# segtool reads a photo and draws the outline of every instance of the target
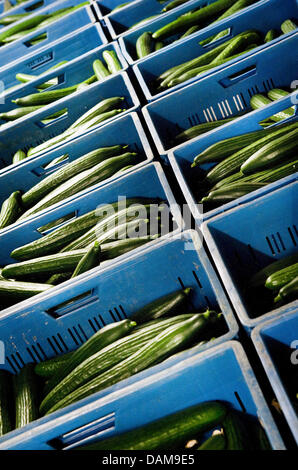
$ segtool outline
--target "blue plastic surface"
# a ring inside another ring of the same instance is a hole
[[[0,449],[24,449],[51,450],[56,443],[57,448],[71,449],[78,443],[89,443],[93,436],[89,432],[93,426],[98,434],[97,439],[112,436],[141,426],[175,412],[207,400],[223,400],[235,409],[242,411],[242,403],[247,414],[259,420],[268,437],[273,450],[285,450],[284,444],[265,401],[258,383],[241,344],[236,341],[229,341],[208,350],[196,353],[195,349],[179,355],[118,384],[81,401],[81,406],[75,405],[46,418],[42,418],[24,428],[4,436],[0,441]],[[76,441],[70,441],[74,434]]]
[[[7,11],[6,12],[2,11],[1,4],[0,5],[0,19],[4,18],[4,17],[16,14],[28,13],[28,14],[37,12],[41,9],[57,1],[58,0],[29,0],[25,2],[20,4],[15,4],[15,6]],[[4,25],[0,25],[0,29],[2,29]]]
[[[48,140],[49,139],[62,133],[83,114],[104,99],[122,95],[125,99],[119,108],[125,110],[112,118],[105,121],[95,127],[101,127],[124,114],[133,110],[137,110],[139,106],[139,100],[125,72],[122,72],[102,82],[92,84],[85,88],[45,107],[19,119],[13,124],[7,124],[3,125],[0,135],[0,169],[0,174],[6,173],[8,169],[14,170],[15,165],[11,166],[12,158],[15,152],[19,149],[28,149]],[[47,124],[41,122],[55,112],[63,109],[67,109],[67,114],[59,117]],[[61,142],[54,147],[61,146]],[[36,157],[29,157],[30,160]]]
[[[258,52],[251,56],[221,70],[205,78],[152,102],[141,109],[160,156],[165,155],[172,148],[176,146],[174,138],[181,132],[191,127],[202,123],[220,120],[251,111],[250,102],[251,97],[257,93],[266,93],[273,88],[283,88],[291,90],[291,84],[296,80],[298,65],[298,57],[291,52],[298,47],[298,32],[292,36],[285,38],[277,44]]]
[[[282,110],[290,108],[297,100],[296,91],[292,94],[269,105],[262,109],[252,112],[199,137],[193,139],[171,150],[167,156],[186,200],[197,223],[200,224],[204,221],[221,213],[229,211],[233,208],[258,198],[278,187],[282,186],[288,182],[296,179],[297,173],[281,179],[274,183],[268,184],[262,188],[247,195],[211,210],[205,209],[203,204],[196,204],[196,199],[193,193],[199,180],[202,176],[199,171],[209,169],[216,164],[205,164],[191,169],[191,165],[195,157],[208,147],[217,142],[246,133],[262,129],[259,123]],[[289,119],[283,121],[283,123],[289,123],[297,119],[297,106],[295,106],[296,114]]]
[[[298,444],[298,417],[293,406],[293,396],[291,402],[290,391],[286,385],[289,381],[290,373],[289,367],[291,359],[297,361],[295,350],[297,346],[298,316],[298,308],[294,312],[290,312],[275,319],[272,319],[262,323],[253,330],[251,337],[276,396],[278,402],[292,432],[297,444]],[[292,362],[292,373],[294,378],[294,370],[295,362]],[[291,395],[295,396],[295,388]]]
[[[11,101],[28,95],[38,93],[38,86],[47,81],[53,79],[57,79],[57,84],[50,87],[45,91],[55,90],[66,88],[78,84],[94,75],[93,64],[94,60],[99,59],[105,62],[102,56],[103,51],[107,50],[115,52],[121,65],[122,70],[126,70],[128,66],[126,61],[123,57],[117,42],[113,43],[102,45],[88,52],[79,56],[68,63],[57,68],[32,81],[25,84],[20,84],[18,88],[7,92],[3,94],[4,104],[0,104],[0,112],[6,112],[19,107]],[[130,104],[138,106],[139,102],[132,86],[128,79],[126,78],[127,85],[124,89],[121,80],[116,80],[112,83],[109,86],[112,93],[123,93],[125,97],[131,96]],[[116,74],[114,74],[101,81],[102,83],[110,80]],[[5,120],[0,122],[5,124]],[[14,125],[12,121],[9,125]]]
[[[278,308],[272,307],[271,311],[256,317],[246,290],[247,281],[261,269],[277,260],[297,253],[298,239],[297,225],[298,219],[297,209],[298,197],[298,186],[297,182],[298,172],[293,181],[274,191],[246,204],[211,219],[202,225],[202,232],[215,264],[239,318],[241,322],[248,331],[265,320],[276,317],[280,317],[285,312],[297,310],[298,306],[298,299]]]
[[[20,84],[16,77],[17,73],[35,74],[38,75],[45,72],[50,68],[61,62],[66,60],[71,61],[102,45],[108,43],[99,24],[90,24],[66,36],[60,40],[58,40],[34,52],[16,60],[0,68],[0,79],[3,84],[4,90]],[[124,61],[123,55],[121,53],[121,61]]]
[[[196,33],[174,44],[168,46],[138,61],[133,65],[133,69],[136,75],[145,96],[148,102],[172,92],[184,86],[199,80],[212,73],[227,67],[227,64],[233,64],[242,59],[250,56],[259,50],[267,48],[272,44],[276,44],[282,39],[284,35],[277,38],[271,42],[259,46],[235,59],[234,59],[203,73],[199,77],[195,77],[180,84],[160,92],[156,90],[154,82],[157,77],[171,67],[181,64],[213,49],[223,42],[243,32],[251,29],[256,30],[265,36],[268,30],[273,28],[279,30],[283,21],[289,18],[296,19],[298,15],[297,0],[289,0],[285,2],[278,0],[262,0],[261,2],[246,9],[233,16],[205,29],[201,32]],[[119,38],[119,42],[122,52],[129,63],[133,63],[131,55],[133,50],[135,50],[135,36],[140,35],[142,31],[141,27],[136,32],[124,35]],[[201,46],[199,43],[203,40],[226,29],[229,28],[229,34],[208,46]],[[295,34],[295,30],[287,35]],[[150,25],[152,30],[154,20]]]
[[[115,39],[127,31],[141,21],[152,16],[161,14],[162,16],[166,15],[169,19],[173,16],[172,13],[163,13],[162,9],[172,1],[170,0],[161,3],[157,0],[142,0],[134,2],[125,8],[109,14],[104,20],[104,22],[112,38]],[[177,9],[181,14],[198,6],[203,3],[206,4],[214,2],[215,0],[202,1],[202,0],[190,0],[187,3],[187,7],[184,5]],[[151,21],[147,23],[147,27],[151,22]]]
[[[111,13],[113,9],[124,3],[134,3],[141,0],[92,0],[93,5],[94,4],[97,14],[99,18],[102,18]]]
[[[95,128],[91,131],[62,146],[58,147],[54,150],[45,153],[41,156],[23,160],[19,163],[4,170],[0,176],[0,198],[1,204],[14,188],[23,191],[27,190],[36,184],[44,177],[49,175],[52,172],[43,168],[53,160],[66,153],[69,157],[66,163],[76,159],[97,148],[104,146],[123,145],[127,144],[132,151],[136,151],[140,157],[140,163],[137,165],[143,165],[153,160],[153,154],[139,119],[136,113],[129,113],[109,123]],[[60,163],[55,169],[62,167]],[[138,168],[135,165],[133,169]]]
[[[56,40],[60,39],[70,33],[71,33],[88,24],[97,22],[90,4],[83,7],[58,19],[44,28],[39,28],[19,40],[15,41],[0,48],[0,64],[4,65],[22,57],[29,53],[34,52]],[[52,12],[58,9],[70,6],[75,6],[74,0],[64,0],[63,3],[59,1],[42,9],[36,13],[32,13],[32,17],[36,15]],[[43,33],[47,33],[47,38],[35,44],[31,45],[31,41]],[[1,32],[5,31],[4,27]]]

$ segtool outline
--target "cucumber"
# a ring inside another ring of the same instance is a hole
[[[285,34],[286,34],[296,30],[297,28],[297,26],[295,22],[290,19],[286,19],[281,25],[281,29],[284,35]]]
[[[19,216],[22,211],[21,198],[21,191],[15,191],[4,201],[1,208],[0,217],[0,230],[12,224],[17,220]]]
[[[45,209],[65,199],[109,178],[122,167],[128,164],[135,163],[137,162],[136,153],[127,152],[121,155],[108,158],[93,167],[83,171],[74,176],[58,186],[41,199],[32,207],[24,213],[20,219],[24,219]]]
[[[265,286],[267,289],[274,290],[278,290],[290,282],[296,277],[298,276],[298,262],[296,263],[291,265],[283,268],[272,274],[267,278],[265,282]]]
[[[136,321],[138,325],[169,315],[173,315],[178,309],[184,310],[187,303],[188,297],[191,291],[191,288],[185,288],[171,293],[159,298],[148,304],[133,314],[130,318]]]
[[[37,377],[34,372],[35,365],[33,363],[29,363],[22,368],[19,373],[14,376],[15,411],[16,418],[15,423],[15,429],[20,428],[39,418],[38,405],[39,398]]]
[[[187,441],[194,436],[212,429],[224,419],[227,411],[225,404],[218,401],[206,401],[163,417],[146,425],[118,435],[87,445],[79,447],[75,450],[154,450],[154,449],[167,451],[184,448]]]
[[[297,128],[298,123],[294,123],[287,126],[283,126],[279,128],[275,128],[274,132],[265,133],[263,138],[257,140],[251,144],[242,148],[242,149],[226,158],[211,169],[207,174],[205,178],[210,184],[214,184],[226,177],[240,170],[244,173],[242,170],[242,165],[248,160],[251,155],[255,155],[257,151],[263,148],[269,141],[269,143],[273,142],[273,139],[277,139],[282,136],[287,136],[291,130]],[[259,170],[256,165],[254,168],[255,171]]]
[[[39,76],[23,73],[17,73],[16,75],[16,79],[22,83],[27,83],[40,77],[37,77]],[[56,80],[55,78],[48,81],[38,85],[38,89],[42,90],[45,89],[46,89],[54,85],[57,85],[57,78]]]
[[[106,242],[101,245],[101,255],[103,262],[110,260],[122,255],[143,245],[158,238],[158,235],[151,235],[141,237],[133,238],[129,238],[121,240],[118,240],[110,242]]]
[[[213,191],[209,192],[209,194],[201,199],[200,203],[226,204],[227,203],[244,196],[265,186],[265,183],[255,183],[254,181],[248,182],[237,181],[232,184],[223,186]]]
[[[146,344],[138,351],[123,361],[78,388],[47,410],[47,414],[51,413],[101,390],[111,386],[153,365],[190,346],[194,341],[198,341],[202,333],[206,328],[210,321],[209,317],[204,314],[196,314],[188,320],[168,328]]]
[[[102,81],[103,80],[107,77],[111,75],[111,74],[105,66],[101,60],[97,59],[93,62],[93,70],[96,76],[98,81]]]
[[[210,131],[235,119],[236,118],[226,118],[228,119],[223,119],[221,120],[208,122],[199,124],[188,129],[178,134],[175,138],[175,142],[178,144],[191,139],[205,133]]]
[[[65,97],[76,91],[77,85],[66,88],[59,89],[40,92],[31,94],[17,99],[12,101],[18,106],[27,107],[43,106]]]
[[[18,24],[14,25],[9,28],[5,28],[5,31],[0,32],[0,43],[4,41],[7,38],[18,33],[23,32],[31,28],[35,28],[37,26],[44,20],[49,18],[49,14],[46,14],[42,15],[38,15],[28,18],[21,22],[18,22]]]
[[[19,150],[14,154],[13,158],[12,163],[15,164],[25,159],[26,157],[27,159],[27,155],[23,150]]]
[[[114,109],[122,103],[124,99],[123,97],[116,96],[114,97],[108,98],[101,101],[86,112],[71,125],[68,129],[77,129],[83,125],[97,116]]]
[[[12,387],[13,381],[12,374],[5,370],[0,370],[0,437],[14,429],[14,420],[12,410]]]
[[[153,39],[160,39],[171,36],[175,34],[188,27],[195,25],[204,25],[210,19],[214,18],[215,15],[219,14],[232,6],[235,2],[235,0],[217,0],[217,1],[202,8],[197,11],[190,14],[178,17],[178,18],[162,27],[153,33]]]
[[[298,275],[291,280],[291,281],[286,284],[279,290],[278,294],[274,299],[274,303],[281,302],[279,301],[287,302],[298,299]]]
[[[37,105],[35,106],[31,106],[16,108],[7,112],[3,113],[0,113],[0,119],[6,121],[11,122],[9,121],[14,121],[40,109],[41,109],[42,106]]]
[[[230,410],[225,417],[222,424],[227,445],[226,446],[226,450],[252,450],[249,445],[250,441],[250,437],[247,432],[245,424],[238,414],[234,411]]]
[[[130,2],[127,2],[123,3],[117,6],[111,10],[111,13],[116,11],[130,4]]]
[[[152,20],[160,16],[160,14],[155,14],[140,21],[134,24],[130,27],[128,29],[130,30],[136,28],[140,28],[138,27],[142,26]]]
[[[278,37],[279,37],[279,33],[274,29],[270,29],[266,34],[265,36],[264,43],[266,43],[270,42]]]
[[[6,280],[7,281],[0,280],[0,294],[2,299],[6,298],[9,300],[14,299],[18,301],[21,301],[43,292],[47,291],[49,289],[53,286],[47,284],[43,284],[27,282],[21,282]]]
[[[263,268],[261,270],[257,271],[255,275],[251,277],[248,283],[248,288],[254,289],[260,287],[264,286],[267,278],[273,274],[298,262],[298,252],[291,255],[280,259],[269,264]]]
[[[136,48],[137,58],[140,59],[150,54],[152,50],[152,33],[150,32],[145,31],[145,32],[141,34],[138,38],[136,42]]]
[[[162,10],[163,12],[167,12],[183,4],[188,2],[190,0],[173,0],[165,6]]]
[[[111,210],[118,210],[119,203],[118,201],[110,204],[101,205],[94,210],[82,215],[60,227],[57,227],[55,230],[39,239],[17,248],[12,251],[11,256],[13,258],[21,261],[44,255],[56,253],[60,249],[67,246],[71,242],[75,240],[88,231],[92,227],[109,215]],[[127,207],[133,204],[148,204],[151,200],[148,198],[129,198],[125,201]],[[152,200],[153,204],[157,200]]]
[[[185,31],[186,32],[182,34],[179,39],[185,39],[183,38],[187,37],[196,32],[199,30],[199,26],[195,25],[193,26],[192,26]]]
[[[113,50],[105,50],[104,52],[103,50],[102,56],[107,65],[108,69],[111,74],[114,74],[122,70],[122,67],[117,56],[116,52]]]
[[[143,326],[140,330],[122,338],[112,343],[100,351],[94,354],[80,364],[67,376],[62,380],[50,391],[53,382],[49,382],[45,388],[46,395],[40,406],[40,412],[42,413],[49,409],[53,404],[58,402],[79,387],[98,375],[108,370],[117,364],[129,357],[161,332],[171,326],[182,322],[192,317],[192,315],[188,314],[160,320],[153,325]]]
[[[71,277],[72,278],[73,278],[81,274],[94,268],[95,267],[99,266],[100,263],[101,249],[99,242],[96,241],[87,251],[85,255],[81,258],[76,267]]]
[[[50,284],[54,286],[58,285],[61,283],[66,281],[70,279],[72,275],[72,272],[65,272],[61,273],[53,274],[46,282],[46,284]]]
[[[78,366],[90,357],[98,353],[111,344],[117,341],[131,333],[136,325],[136,322],[129,319],[124,319],[124,320],[106,325],[93,335],[75,351],[73,353],[63,368],[60,368],[56,374],[55,373],[46,386],[47,394],[55,387],[72,371]]]
[[[157,51],[163,48],[164,47],[164,43],[161,41],[157,41],[154,46],[154,50]]]
[[[64,367],[73,355],[74,353],[75,352],[71,351],[70,352],[56,356],[50,359],[41,362],[36,364],[34,368],[34,370],[35,374],[46,379],[49,379],[61,369],[65,368]]]
[[[263,108],[272,103],[271,99],[268,98],[260,94],[256,94],[251,98],[250,103],[251,107],[255,110]],[[276,122],[278,122],[288,118],[294,115],[294,111],[293,107],[288,109],[280,112],[270,117],[270,119]]]
[[[43,179],[22,195],[22,205],[26,208],[31,207],[44,197],[50,192],[69,179],[82,172],[91,168],[107,159],[117,155],[123,150],[123,146],[119,145],[114,146],[98,148],[88,153],[69,163]]]
[[[295,129],[290,132],[288,132],[280,137],[275,138],[273,133],[273,140],[262,147],[255,152],[241,164],[241,172],[246,175],[269,168],[271,168],[282,162],[288,161],[290,157],[296,155],[297,143],[298,129]]]
[[[211,64],[216,64],[227,58],[230,58],[237,53],[244,52],[246,47],[250,44],[256,44],[260,43],[260,37],[258,33],[254,31],[248,31],[234,37],[224,49],[224,50],[220,52],[218,56],[212,60]]]
[[[201,451],[204,450],[225,450],[226,448],[226,439],[223,433],[219,433],[213,435],[200,445],[197,450]]]
[[[29,14],[28,12],[24,12],[26,13],[13,14],[5,16],[2,18],[0,18],[0,25],[4,26],[8,26],[17,21],[18,21]]]
[[[279,88],[274,88],[276,89],[271,89],[267,94],[268,98],[274,101],[282,98],[289,95],[289,92]]]

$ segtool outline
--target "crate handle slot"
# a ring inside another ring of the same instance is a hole
[[[73,448],[88,443],[96,437],[102,436],[104,434],[115,429],[115,413],[113,412],[105,416],[97,419],[64,434],[47,442],[52,447],[57,450],[65,450]]]
[[[256,65],[251,65],[253,66],[247,67],[239,71],[220,80],[219,79],[219,84],[224,88],[228,88],[228,87],[240,82],[252,76],[256,75],[257,71],[257,69]]]
[[[29,48],[35,45],[36,45],[36,40],[39,40],[38,43],[39,44],[45,40],[48,39],[48,36],[46,32],[42,32],[44,33],[39,33],[39,34],[33,37],[27,41],[25,41],[23,42],[24,46]]]
[[[64,315],[68,314],[87,306],[91,305],[99,300],[98,296],[94,294],[94,290],[92,289],[69,300],[63,302],[45,311],[45,313],[52,317],[52,318],[57,319]]]
[[[36,176],[41,177],[42,177],[46,176],[57,170],[59,168],[69,163],[69,155],[67,154],[63,154],[48,162],[43,165],[36,168],[30,171]]]
[[[44,0],[41,0],[36,3],[34,3],[34,4],[24,8],[25,11],[28,12],[34,11],[36,9],[44,5]]]
[[[266,129],[269,129],[273,127],[280,126],[282,122],[284,124],[289,124],[297,118],[298,114],[298,109],[297,105],[292,105],[294,106],[287,106],[283,109],[280,110],[275,113],[272,113],[272,115],[277,114],[280,112],[285,111],[288,109],[292,108],[295,110],[294,111],[293,115],[274,123],[273,124],[266,127]],[[271,116],[269,116],[259,121],[259,125],[263,128],[262,123],[267,120],[270,119]]]
[[[77,218],[77,211],[72,211],[74,212],[69,213],[64,216],[58,218],[38,228],[37,227],[37,232],[44,236],[50,233],[55,230],[59,227],[61,227],[64,225]]]
[[[63,108],[63,109],[55,111],[55,115],[57,113],[63,112],[63,114],[59,116],[51,118],[52,115],[54,115],[54,113],[50,114],[47,116],[43,117],[41,121],[36,121],[35,124],[37,126],[40,128],[45,128],[50,126],[60,121],[64,120],[68,118],[68,110],[67,108]]]

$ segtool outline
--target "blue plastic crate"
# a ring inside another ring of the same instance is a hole
[[[291,355],[297,346],[298,316],[298,310],[288,313],[277,318],[262,323],[253,330],[251,337],[276,396],[279,404],[298,445],[298,417],[293,406],[293,402],[290,398],[288,386],[289,377],[291,372],[294,373],[293,369],[294,363],[292,366],[292,371],[289,370],[289,364],[291,360]]]
[[[257,93],[266,93],[273,88],[284,88],[289,89],[296,78],[298,65],[298,58],[292,52],[298,45],[298,32],[292,36],[285,38],[277,44],[260,51],[248,58],[244,59],[205,78],[150,103],[142,109],[145,119],[160,155],[165,156],[169,150],[176,146],[174,139],[179,133],[191,127],[202,123],[220,120],[251,111],[250,102],[251,97]]]
[[[57,1],[58,0],[29,0],[25,2],[20,4],[15,3],[14,7],[7,11],[6,12],[2,11],[1,4],[0,5],[0,19],[4,18],[4,17],[16,14],[27,13],[29,13],[28,14],[37,12],[41,9]],[[0,29],[4,28],[2,27],[4,26],[0,25]]]
[[[223,42],[247,30],[255,29],[265,36],[268,30],[273,28],[279,30],[283,21],[289,18],[298,18],[297,0],[289,0],[285,2],[278,0],[264,0],[240,12],[227,20],[223,20],[207,28],[184,39],[138,61],[133,65],[133,69],[136,75],[145,96],[148,102],[170,93],[190,83],[200,80],[210,74],[227,67],[227,65],[233,64],[246,57],[249,57],[257,51],[271,46],[271,44],[277,44],[284,36],[281,36],[270,43],[266,43],[244,54],[237,58],[206,72],[202,73],[199,77],[195,77],[180,84],[159,93],[155,87],[155,80],[161,73],[174,66],[178,65],[201,55],[213,49]],[[119,43],[123,53],[129,63],[133,63],[127,52],[135,48],[135,36],[141,34],[142,30],[141,28],[129,35],[124,35],[119,38]],[[202,46],[199,44],[202,40],[229,28],[229,34],[223,38],[216,41],[210,45]],[[288,36],[296,32],[292,32],[286,35]],[[150,25],[153,30],[153,21]]]
[[[171,0],[161,3],[157,0],[143,0],[134,2],[125,8],[110,14],[104,18],[104,22],[112,38],[115,39],[126,32],[137,23],[152,16],[162,14],[162,16],[167,15],[169,21],[173,14],[173,10],[168,13],[162,13],[162,10]],[[181,14],[198,6],[203,3],[206,4],[206,1],[198,0],[193,0],[186,3],[188,4],[175,9]],[[215,1],[217,0],[209,0],[207,4]],[[148,29],[148,25],[152,22],[146,24]]]
[[[29,53],[34,52],[47,45],[79,29],[88,24],[97,22],[90,5],[87,5],[57,20],[45,27],[36,29],[35,31],[23,37],[22,39],[15,41],[0,48],[0,64],[7,64],[15,60],[20,58]],[[59,1],[52,4],[36,13],[31,16],[52,12],[63,7],[76,6],[74,0],[64,0],[63,3]],[[46,33],[47,37],[43,40],[36,44],[32,44],[32,40],[36,38],[42,33]],[[6,31],[4,29],[0,31]]]
[[[0,449],[18,450],[16,449],[52,450],[56,448],[67,450],[94,440],[95,432],[99,440],[140,427],[168,415],[208,400],[222,400],[238,411],[243,411],[249,416],[259,421],[265,431],[273,449],[278,451],[286,449],[243,348],[237,341],[229,341],[201,353],[196,353],[195,349],[181,354],[118,384],[81,401],[79,405],[71,406],[46,418],[42,418],[20,430],[9,433],[0,439]]]
[[[106,50],[115,52],[123,70],[127,70],[128,65],[126,61],[123,57],[117,42],[113,43],[102,45],[88,52],[79,56],[68,63],[44,74],[43,76],[24,84],[19,83],[19,85],[16,89],[8,90],[2,96],[4,103],[0,105],[0,112],[6,112],[19,107],[11,101],[31,94],[38,93],[38,86],[47,81],[53,79],[57,79],[57,84],[49,87],[46,91],[69,87],[78,84],[94,75],[94,71],[92,65],[95,59],[103,60],[102,53]],[[139,100],[126,74],[122,76],[125,77],[126,86],[123,87],[124,78],[116,80],[108,86],[113,90],[113,92],[122,93],[126,97],[131,97],[130,104],[136,108],[139,106]],[[114,74],[99,82],[102,83],[108,81],[116,75]],[[15,121],[8,125],[14,125]],[[1,121],[3,125],[6,121]]]
[[[122,96],[125,98],[121,109],[124,109],[123,113],[118,114],[113,118],[104,121],[96,127],[101,127],[124,114],[125,113],[137,110],[139,106],[139,101],[132,85],[125,72],[122,72],[102,82],[92,84],[87,88],[73,94],[36,111],[29,115],[17,120],[14,124],[7,124],[3,125],[0,135],[0,150],[1,154],[0,161],[0,175],[11,169],[12,171],[17,167],[11,164],[13,155],[19,149],[28,149],[37,145],[63,132],[83,114],[104,99],[117,96]],[[55,112],[66,109],[68,113],[55,119],[48,124],[44,124],[42,121]],[[54,147],[61,147],[62,141]],[[16,165],[24,163],[23,161]],[[84,133],[91,132],[89,130]]]
[[[256,317],[257,312],[252,305],[252,300],[246,291],[246,286],[249,279],[262,268],[277,260],[296,253],[298,244],[297,219],[298,186],[297,184],[298,174],[297,172],[292,181],[264,196],[249,202],[224,214],[219,215],[202,224],[202,232],[215,264],[239,318],[244,327],[248,331],[265,320],[276,317],[280,317],[285,312],[297,310],[298,306],[298,300],[289,303]]]
[[[51,161],[60,156],[67,154],[69,158],[63,162],[68,163],[97,148],[103,146],[111,146],[120,144],[127,145],[140,156],[140,161],[139,166],[143,165],[153,160],[153,154],[139,119],[136,113],[129,113],[103,126],[95,128],[88,133],[76,138],[76,139],[38,157],[34,157],[24,160],[19,163],[4,170],[0,175],[0,205],[4,201],[13,190],[13,188],[23,191],[28,190],[36,184],[43,178],[49,175],[53,170],[61,167],[61,164],[57,165],[51,169],[46,170],[45,168]],[[133,167],[135,170],[138,166]]]
[[[3,92],[11,87],[21,84],[15,77],[16,73],[23,73],[39,75],[59,63],[65,60],[71,61],[102,45],[108,43],[99,24],[90,24],[66,36],[60,40],[58,40],[34,52],[16,60],[0,68],[0,79],[3,85]],[[120,57],[124,67],[124,59],[121,53]],[[119,47],[115,45],[118,51]],[[61,69],[57,67],[56,71]],[[2,92],[1,99],[4,94]]]
[[[142,1],[140,0],[92,0],[95,10],[99,19],[103,18],[111,13],[113,9],[119,6],[124,3],[135,3],[138,1]]]
[[[252,112],[199,137],[193,139],[171,150],[167,156],[186,200],[198,225],[216,215],[227,212],[236,207],[245,204],[250,201],[255,200],[274,189],[284,185],[296,178],[295,174],[281,179],[274,183],[269,184],[258,190],[214,209],[205,211],[204,205],[197,203],[194,193],[196,191],[198,180],[202,177],[201,170],[208,170],[217,163],[204,164],[195,168],[191,168],[194,157],[213,144],[220,141],[246,133],[262,129],[259,123],[282,110],[290,108],[297,101],[296,92],[269,105],[262,109]],[[283,121],[283,123],[297,121],[297,106],[295,106],[296,112],[294,116],[289,119]],[[274,124],[271,127],[278,125]]]

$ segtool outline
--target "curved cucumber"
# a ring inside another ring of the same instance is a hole
[[[71,277],[72,278],[73,278],[83,273],[88,271],[93,268],[99,266],[100,262],[101,248],[99,244],[100,243],[96,241],[87,251],[85,255],[81,258],[76,267]]]
[[[4,201],[1,208],[0,217],[0,230],[10,225],[16,221],[22,211],[21,200],[21,195],[20,191],[15,191]]]
[[[12,402],[12,391],[13,377],[11,373],[5,370],[0,370],[0,436],[2,436],[10,431],[14,428],[12,408],[11,406]]]

